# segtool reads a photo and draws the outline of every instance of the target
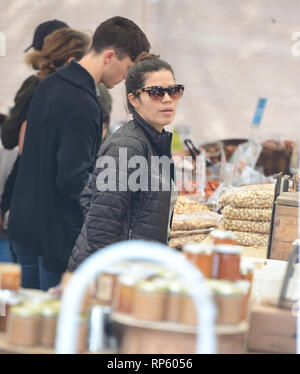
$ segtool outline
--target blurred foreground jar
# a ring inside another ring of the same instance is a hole
[[[10,312],[10,308],[17,305],[21,304],[23,300],[23,297],[19,295],[16,291],[4,290],[0,290],[0,332],[6,332],[7,326],[8,316]]]
[[[165,319],[168,321],[176,322],[180,322],[182,310],[182,308],[185,298],[185,288],[180,282],[176,281],[170,281],[168,285],[167,292],[166,308],[165,315]]]
[[[89,310],[90,304],[91,298],[92,300],[93,288],[93,284],[91,284],[88,288],[87,292],[86,292],[85,296],[82,301],[81,308],[81,313],[87,313]],[[65,272],[62,277],[61,283],[63,291],[65,290],[73,275],[73,273],[67,272]]]
[[[96,284],[96,299],[103,305],[111,306],[115,298],[115,294],[117,290],[118,278],[121,276],[128,266],[124,263],[119,263],[121,264],[116,264],[112,266],[109,270],[101,274],[98,278]]]
[[[29,303],[24,303],[23,305],[11,307],[8,319],[7,335],[7,339],[10,344],[28,346],[36,346],[39,342],[39,337],[41,325],[41,311],[40,307]]]
[[[214,278],[226,280],[235,281],[240,279],[240,267],[241,249],[239,246],[225,245],[215,245],[214,248],[212,275],[213,279]]]
[[[166,286],[149,280],[139,281],[137,285],[135,293],[134,308],[134,316],[140,319],[156,321],[164,320],[165,313],[166,299],[166,293],[167,291]]]
[[[21,267],[19,264],[9,263],[0,263],[0,289],[14,290],[18,290],[20,288],[21,282]]]
[[[211,232],[210,236],[212,239],[214,244],[217,245],[223,244],[228,245],[236,245],[237,243],[236,237],[234,233],[234,232],[223,230],[215,230]]]
[[[55,343],[57,323],[60,307],[60,301],[58,300],[57,300],[44,304],[41,310],[42,319],[40,337],[40,344],[44,346],[50,347],[54,347]]]
[[[188,259],[192,259],[192,261],[197,268],[201,271],[204,277],[209,278],[212,276],[213,257],[212,248],[212,247],[208,245],[204,245],[193,243],[189,243],[184,246],[183,249],[184,254],[186,255]]]
[[[246,320],[248,315],[248,309],[250,294],[250,282],[246,280],[239,280],[234,283],[236,286],[242,290],[242,305],[241,316],[241,320]]]
[[[186,324],[193,324],[193,325],[197,324],[197,315],[195,303],[193,299],[191,297],[187,290],[185,290],[184,295],[182,300],[182,304],[180,316],[180,322]]]
[[[210,286],[213,291],[218,313],[216,322],[219,324],[237,324],[241,322],[242,311],[243,299],[243,291],[238,287],[231,282],[225,281],[211,281]]]
[[[135,288],[137,281],[136,276],[124,275],[119,277],[117,281],[116,292],[115,300],[113,304],[115,310],[122,313],[131,314],[133,311],[135,296]]]

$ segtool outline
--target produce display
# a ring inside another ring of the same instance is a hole
[[[260,233],[264,234],[268,234],[270,230],[270,222],[266,221],[257,221],[245,220],[227,219],[223,219],[222,224],[225,230],[228,230],[233,231],[231,230],[246,232]]]
[[[190,242],[199,242],[206,238],[206,237],[218,224],[220,222],[221,216],[215,212],[211,212],[207,206],[199,201],[193,200],[186,196],[179,196],[175,205],[172,225],[171,238],[169,245],[172,248],[181,249],[182,246]]]
[[[259,209],[251,208],[238,208],[228,205],[226,206],[225,206],[222,212],[223,217],[226,219],[238,220],[269,221],[271,220],[272,210],[272,208]]]
[[[259,185],[255,185],[243,186],[238,188],[234,188],[226,192],[219,200],[219,204],[223,206],[230,205],[231,207],[244,208],[272,208],[274,197],[274,185],[270,184],[263,184]]]
[[[234,188],[226,192],[219,200],[219,204],[223,206],[223,219],[221,224],[224,229],[234,232],[238,244],[243,246],[264,247],[268,246],[268,240],[270,229],[270,223],[272,212],[272,208],[274,197],[274,185],[270,184],[263,184],[261,185],[253,185]]]
[[[205,239],[209,233],[210,232],[209,229],[206,233],[202,234],[189,234],[188,230],[187,232],[188,233],[184,236],[172,238],[172,236],[169,245],[172,248],[180,249],[187,243],[194,242],[198,243]]]
[[[176,215],[178,214],[195,213],[209,210],[207,206],[204,204],[197,201],[190,200],[188,197],[184,196],[178,196],[174,209],[174,214]]]
[[[240,245],[246,246],[261,247],[266,247],[268,244],[269,235],[267,234],[261,234],[248,232],[244,232],[234,231],[237,239],[237,243]]]
[[[217,226],[220,220],[220,215],[214,212],[206,211],[208,212],[186,214],[174,215],[173,220],[172,226],[172,230],[176,231],[181,230],[192,230],[204,228],[209,228]]]

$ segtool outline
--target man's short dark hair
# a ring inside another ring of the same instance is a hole
[[[113,48],[115,51],[119,59],[123,59],[124,57],[129,56],[134,61],[139,54],[143,52],[149,52],[151,46],[144,32],[132,21],[126,18],[116,16],[101,23],[96,30],[93,36],[91,49],[100,54],[105,48]]]

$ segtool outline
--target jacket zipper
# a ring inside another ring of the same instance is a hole
[[[134,230],[130,229],[129,232],[128,236],[128,240],[131,240],[132,236],[132,231]]]

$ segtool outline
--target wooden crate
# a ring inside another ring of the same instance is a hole
[[[297,194],[284,193],[278,197],[275,203],[275,212],[271,242],[271,247],[270,258],[278,260],[288,260],[292,247],[292,242],[299,237],[298,232],[298,198]]]

